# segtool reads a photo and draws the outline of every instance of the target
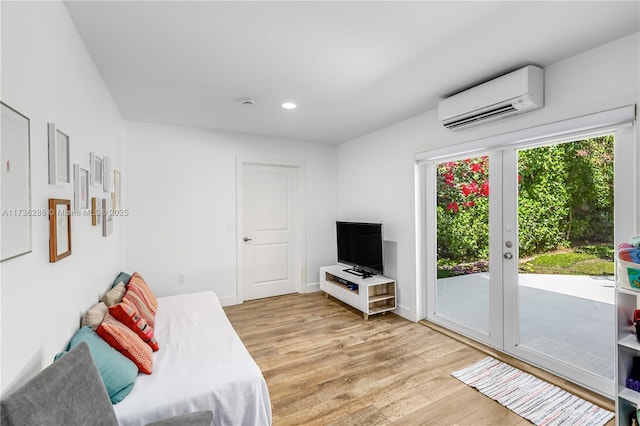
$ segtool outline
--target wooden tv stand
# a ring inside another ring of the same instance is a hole
[[[396,282],[393,280],[380,275],[375,275],[367,278],[363,278],[345,271],[350,267],[343,265],[321,266],[319,275],[320,289],[325,292],[327,298],[330,295],[343,302],[361,311],[365,320],[371,315],[379,313],[384,313],[396,309]]]

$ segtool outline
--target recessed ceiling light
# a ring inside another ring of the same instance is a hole
[[[283,108],[289,110],[295,109],[298,106],[294,103],[290,102],[286,102],[281,105],[282,107]]]

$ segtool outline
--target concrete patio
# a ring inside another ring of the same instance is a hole
[[[590,276],[519,274],[520,325],[520,344],[524,346],[578,366],[612,380],[614,376],[615,332],[614,318],[615,282],[613,276]],[[487,332],[489,328],[489,273],[480,273],[439,279],[437,285],[437,313],[478,330]]]

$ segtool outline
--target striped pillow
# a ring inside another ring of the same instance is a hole
[[[157,308],[158,304],[157,300],[155,296],[148,285],[142,277],[138,272],[134,272],[134,273],[129,282],[127,288],[136,292],[153,313],[155,315]]]
[[[97,334],[112,347],[134,362],[141,373],[152,374],[152,362],[153,360],[151,347],[143,342],[133,331],[109,314],[107,314],[105,318],[97,330]]]
[[[134,289],[129,288],[122,298],[122,303],[126,304],[138,312],[147,323],[149,326],[154,327],[155,323],[155,313],[151,311],[148,306],[140,295],[139,292]]]
[[[154,334],[154,330],[138,312],[132,307],[124,303],[120,303],[110,308],[109,307],[109,312],[112,316],[135,332],[141,339],[151,347],[153,351],[159,351],[159,346]]]

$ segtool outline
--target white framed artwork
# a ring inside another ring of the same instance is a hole
[[[109,203],[111,200],[104,198],[101,200],[102,208],[102,212],[103,236],[106,237],[112,234],[113,230],[113,211],[109,207]]]
[[[90,171],[91,169],[90,178],[90,182],[92,186],[103,187],[103,158],[95,154],[95,152],[90,152]]]
[[[74,164],[74,210],[86,210],[90,208],[89,199],[89,172],[87,169],[81,168],[78,164]]]
[[[0,262],[8,260],[31,252],[32,238],[31,194],[30,153],[30,119],[5,104],[0,102],[1,108],[0,131],[0,180],[1,184],[0,203],[2,210],[0,217]]]
[[[61,131],[57,129],[54,123],[48,123],[49,174],[49,184],[56,185],[66,185],[70,184],[71,180],[70,151],[70,137]]]
[[[114,169],[113,184],[112,201],[113,209],[117,211],[122,208],[121,201],[121,175],[118,170]]]
[[[111,157],[105,156],[103,159],[103,192],[112,192],[113,184],[113,168],[112,161]]]

